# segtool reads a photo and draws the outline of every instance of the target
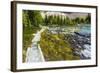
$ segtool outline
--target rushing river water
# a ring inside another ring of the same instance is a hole
[[[52,34],[56,34],[59,33],[67,35],[71,35],[73,37],[69,37],[71,38],[69,42],[72,42],[70,44],[72,45],[70,46],[77,50],[74,51],[74,53],[80,55],[80,58],[83,59],[90,59],[91,57],[91,25],[89,24],[81,24],[83,25],[75,26],[69,26],[55,27],[51,27],[48,29]]]
[[[80,29],[79,33],[85,35],[90,35],[91,33],[91,27],[88,23],[88,25],[80,26],[79,29]]]
[[[80,31],[75,33],[77,34],[76,35],[79,37],[78,40],[82,40],[78,42],[83,42],[85,43],[78,44],[80,47],[80,44],[83,49],[79,52],[79,54],[82,60],[83,59],[90,59],[91,57],[91,27],[90,24],[86,25],[79,27]]]
[[[83,59],[90,59],[91,57],[91,28],[89,24],[87,25],[80,26],[74,27],[59,27],[61,28],[58,27],[54,28],[56,27],[48,28],[48,30],[54,34],[57,34],[59,29],[60,29],[60,32],[66,34],[70,34],[74,36],[71,38],[71,41],[75,41],[74,44],[75,45],[77,46],[75,46],[72,45],[75,49],[76,47],[79,48],[77,49],[82,51],[78,51],[76,49],[74,53],[80,55],[80,58]],[[43,62],[44,60],[44,58],[40,47],[39,46],[38,41],[40,41],[41,33],[42,32],[46,29],[42,29],[36,33],[35,36],[32,41],[33,42],[31,47],[29,48],[28,48],[26,56],[26,62],[30,62],[28,63],[33,62]]]

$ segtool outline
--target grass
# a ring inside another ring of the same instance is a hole
[[[23,53],[22,51],[23,57],[23,62],[25,62],[27,49],[29,47],[31,47],[32,41],[33,37],[34,38],[33,34],[37,32],[37,30],[41,30],[40,29],[39,27],[30,27],[32,28],[28,27],[24,27],[23,30]]]
[[[46,31],[42,32],[41,36],[40,45],[42,51],[45,59],[47,61],[54,61],[69,60],[76,60],[81,58],[79,56],[75,56],[73,55],[73,51],[71,47],[71,46],[67,41],[63,40],[65,36],[62,34],[56,34],[48,33],[48,30],[44,30]]]

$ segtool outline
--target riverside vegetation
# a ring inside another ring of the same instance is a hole
[[[70,29],[69,33],[68,31],[64,30],[63,30],[62,26],[67,27],[78,27],[77,23],[78,24],[79,24],[83,26],[85,25],[83,24],[88,24],[90,25],[91,20],[91,16],[89,14],[85,17],[84,18],[80,17],[75,17],[77,18],[72,19],[67,16],[64,16],[64,17],[60,15],[47,15],[46,12],[48,11],[43,11],[27,10],[23,10],[23,38],[23,62],[25,62],[27,48],[32,44],[32,38],[34,38],[34,37],[33,33],[34,34],[38,31],[43,27],[47,27],[47,29],[45,31],[41,33],[41,37],[39,42],[41,49],[43,53],[43,55],[46,61],[53,61],[70,60],[77,60],[81,59],[79,54],[75,55],[75,54],[74,50],[75,52],[76,47],[73,47],[72,43],[70,43],[71,38],[69,41],[69,39],[72,34],[70,31],[72,30],[74,29]],[[41,13],[42,11],[44,14],[44,18]],[[52,33],[51,27],[52,28],[54,28]],[[67,13],[66,11],[65,15]],[[63,33],[64,32],[66,33]]]

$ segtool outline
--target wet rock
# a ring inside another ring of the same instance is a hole
[[[73,33],[75,34],[68,34],[64,35],[66,36],[65,40],[69,41],[69,44],[70,42],[72,49],[73,47],[73,52],[75,55],[79,55],[80,57],[80,59],[90,59],[91,57],[91,46],[90,48],[91,44],[91,41],[90,34],[85,33],[87,34],[84,33],[84,34],[76,32]]]
[[[80,36],[86,37],[87,38],[91,37],[91,34],[89,33],[85,33],[77,32],[73,32],[76,34]]]

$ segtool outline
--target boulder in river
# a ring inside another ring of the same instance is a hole
[[[64,40],[67,40],[70,44],[73,49],[73,53],[80,56],[80,59],[90,59],[91,57],[91,46],[90,48],[91,44],[91,41],[90,34],[84,34],[76,32],[73,33],[75,34],[66,34],[67,38]]]

